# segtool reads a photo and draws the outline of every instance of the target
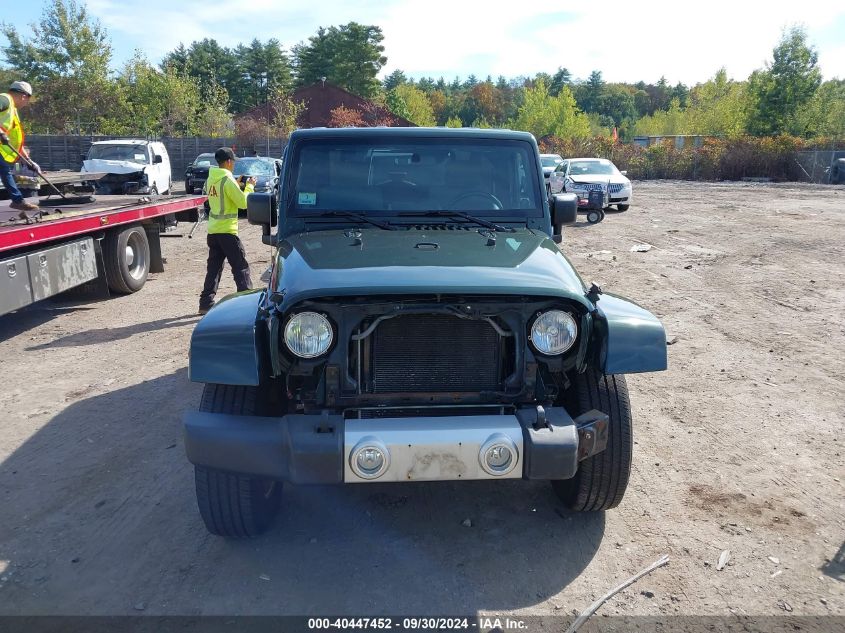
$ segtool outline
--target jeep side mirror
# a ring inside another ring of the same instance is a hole
[[[621,175],[626,176],[627,176],[627,170],[624,170],[620,171]]]
[[[250,193],[247,197],[247,217],[249,224],[273,227],[277,225],[277,208],[275,196],[271,193]]]
[[[550,202],[551,220],[553,231],[553,237],[561,235],[563,226],[577,223],[578,195],[570,193],[558,193],[550,196]]]
[[[155,155],[153,161],[154,164],[159,164],[163,162],[163,159],[161,155]]]
[[[277,236],[271,234],[271,228],[277,225],[277,201],[273,192],[270,193],[250,193],[247,197],[247,217],[249,224],[262,226],[262,243],[267,244],[272,246],[276,245]]]

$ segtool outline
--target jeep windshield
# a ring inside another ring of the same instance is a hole
[[[519,218],[543,216],[535,151],[529,142],[507,139],[436,138],[391,138],[374,137],[318,139],[298,143],[291,161],[286,200],[288,213],[302,217],[321,217],[328,211],[354,212],[362,215],[404,217],[441,211],[462,211],[489,218]],[[449,214],[442,214],[443,221],[451,221]]]

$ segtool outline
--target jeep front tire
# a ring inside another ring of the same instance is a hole
[[[282,489],[281,482],[199,466],[195,466],[195,478],[197,502],[201,516],[210,533],[229,538],[248,538],[260,535],[270,527],[279,508]],[[245,415],[260,415],[258,387],[206,384],[199,409],[206,412]]]
[[[594,370],[588,370],[584,373],[576,375],[568,393],[567,408],[573,417],[595,408],[609,415],[608,441],[606,449],[582,461],[573,479],[551,481],[556,494],[566,506],[575,511],[601,511],[614,508],[621,502],[628,484],[631,468],[633,436],[629,397],[624,375],[606,375]]]

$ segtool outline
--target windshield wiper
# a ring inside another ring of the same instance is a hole
[[[328,211],[319,214],[317,217],[328,217],[332,216],[337,217],[345,217],[354,219],[360,222],[368,223],[385,230],[395,230],[395,227],[385,223],[374,220],[363,215],[347,211]]]
[[[459,217],[465,220],[476,223],[484,227],[504,232],[515,232],[517,229],[500,225],[481,218],[476,217],[460,211],[428,211],[419,213],[399,213],[400,216],[444,217]]]

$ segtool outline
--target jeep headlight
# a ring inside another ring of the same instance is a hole
[[[533,323],[529,337],[536,350],[545,355],[559,355],[569,349],[575,342],[577,335],[577,325],[575,320],[569,313],[559,310],[550,310],[541,314]]]
[[[312,312],[303,312],[295,315],[289,320],[285,328],[284,335],[285,344],[292,353],[301,358],[313,358],[324,354],[332,344],[334,334],[330,323],[323,315]]]

